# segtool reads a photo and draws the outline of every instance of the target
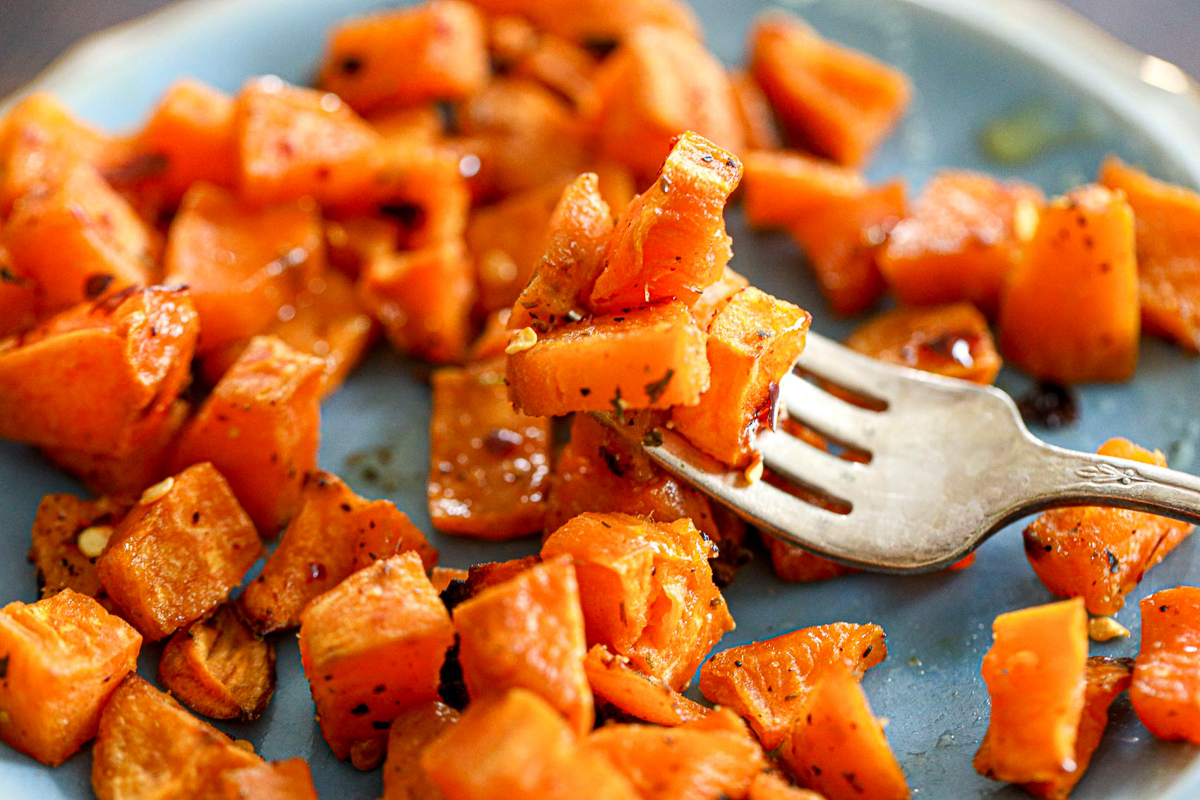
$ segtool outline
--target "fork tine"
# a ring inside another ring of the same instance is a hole
[[[787,374],[780,381],[780,395],[790,416],[823,435],[833,439],[842,444],[854,446],[871,452],[877,443],[879,427],[886,421],[884,415],[852,405],[794,374]]]
[[[807,335],[806,344],[797,365],[804,370],[854,392],[885,401],[899,388],[899,382],[905,380],[882,362],[855,352],[811,331]]]
[[[766,434],[758,441],[765,465],[774,472],[798,483],[814,488],[831,496],[853,504],[862,497],[864,484],[870,480],[870,467],[864,464],[848,461],[814,447],[799,439],[779,432]]]

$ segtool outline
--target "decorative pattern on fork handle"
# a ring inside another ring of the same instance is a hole
[[[1142,475],[1136,470],[1132,468],[1120,468],[1107,464],[1101,463],[1080,468],[1074,473],[1086,484],[1101,486],[1119,484],[1127,486],[1136,483],[1158,483],[1153,480]]]

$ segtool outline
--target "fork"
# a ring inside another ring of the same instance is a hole
[[[815,554],[851,566],[881,572],[933,571],[959,561],[995,532],[1024,515],[1054,507],[1088,505],[1126,508],[1200,523],[1200,478],[1175,470],[1056,447],[1034,437],[1025,426],[1012,399],[1001,390],[876,361],[811,332],[797,368],[824,385],[833,384],[872,401],[878,412],[849,402],[792,372],[780,381],[780,399],[791,418],[841,445],[871,454],[868,463],[846,460],[780,430],[762,433],[759,442],[764,465],[777,475],[841,502],[832,511],[761,480],[750,481],[702,453],[675,431],[661,429],[662,438],[644,441],[643,450],[664,469],[717,500],[759,528]]]

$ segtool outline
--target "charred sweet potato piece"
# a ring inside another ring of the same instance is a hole
[[[454,608],[453,615],[459,643],[459,660],[471,700],[500,695],[515,687],[537,692],[566,718],[578,736],[590,731],[594,720],[592,696],[583,665],[586,650],[583,618],[574,568],[569,556],[562,556],[534,566],[504,582],[484,589]]]
[[[750,224],[762,228],[786,228],[803,217],[837,200],[852,200],[862,196],[869,187],[858,170],[796,152],[784,150],[749,152],[744,159],[744,209]]]
[[[814,153],[845,164],[855,165],[864,163],[902,117],[911,95],[911,85],[904,73],[865,54],[825,40],[797,16],[777,11],[760,16],[751,35],[750,50],[751,69],[790,136]]]
[[[782,761],[801,782],[830,800],[855,800],[866,797],[876,800],[905,800],[911,796],[905,777],[888,744],[881,724],[872,714],[858,680],[844,664],[835,662],[817,683],[797,718],[780,754]]]
[[[644,306],[654,302],[676,300],[692,305],[705,287],[719,279],[730,256],[730,240],[725,231],[723,212],[726,201],[741,179],[742,165],[735,156],[691,131],[676,138],[654,184],[631,203],[621,214],[605,255],[605,264],[591,292],[590,307],[599,314]]]
[[[697,405],[674,409],[672,416],[674,427],[700,449],[731,466],[744,468],[751,460],[754,440],[760,429],[774,429],[779,380],[789,372],[802,351],[811,316],[803,310],[749,286],[732,297],[716,315],[708,331],[707,355],[711,371],[710,384]]]
[[[746,718],[766,749],[773,750],[783,741],[817,685],[835,664],[843,665],[859,680],[866,670],[882,662],[888,656],[885,635],[881,628],[873,624],[834,623],[800,630],[764,641],[730,648],[714,655],[701,668],[700,689],[708,701],[734,710]]]
[[[112,456],[128,456],[139,438],[139,421],[169,407],[190,378],[190,363],[198,332],[197,316],[186,291],[156,288],[126,292],[76,307],[51,318],[26,333],[0,341],[0,436],[45,447]]]
[[[550,419],[543,417],[529,417],[512,409],[504,383],[504,360],[502,356],[461,368],[443,368],[433,373],[433,409],[430,424],[430,475],[428,497],[430,516],[435,527],[441,531],[486,539],[507,539],[541,530],[549,477]]]
[[[735,627],[722,595],[713,582],[708,559],[716,556],[716,547],[685,518],[669,524],[651,522],[623,514],[586,514],[580,515],[553,533],[543,545],[542,556],[548,559],[567,554],[574,558],[589,645],[602,643],[613,652],[629,657],[633,665],[644,674],[661,679],[675,691],[681,691],[724,632]]]
[[[284,306],[294,307],[296,293],[320,277],[324,264],[322,229],[319,214],[312,201],[299,201],[262,208],[248,207],[228,191],[200,182],[189,189],[171,226],[164,258],[165,281],[172,284],[187,285],[201,319],[200,353],[205,353],[262,332],[280,320]]]
[[[755,776],[746,796],[746,800],[826,800],[815,792],[793,786],[777,774],[773,772],[762,772]]]
[[[590,411],[665,408],[675,405],[694,405],[709,385],[709,365],[704,349],[706,335],[695,324],[688,309],[681,302],[672,302],[565,325],[538,339],[530,328],[513,335],[516,343],[527,330],[535,341],[527,350],[514,343],[508,347],[507,378],[512,404],[524,413],[537,416],[561,415],[573,411]]]
[[[464,99],[483,87],[489,75],[483,21],[473,5],[455,0],[435,0],[415,8],[393,9],[342,21],[331,31],[318,82],[321,88],[336,94],[362,114],[384,105],[413,105],[427,101]]]
[[[439,800],[442,795],[426,775],[421,763],[421,756],[424,750],[459,719],[459,712],[438,700],[404,709],[393,721],[388,734],[386,757],[383,769],[383,800]]]
[[[1137,363],[1140,320],[1133,211],[1122,195],[1097,186],[1086,186],[1051,202],[1042,212],[1036,231],[1009,277],[1002,294],[999,321],[1001,351],[1010,362],[1037,378],[1064,383],[1125,380],[1131,376]]]
[[[102,707],[127,673],[136,668],[142,637],[123,620],[109,613],[93,599],[67,588],[32,605],[14,601],[0,609],[0,727],[0,740],[49,766],[58,766],[96,734]]]
[[[117,525],[106,549],[95,564],[101,585],[122,613],[150,641],[161,639],[211,613],[226,599],[261,553],[261,543],[251,521],[237,501],[224,478],[210,463],[199,463],[148,489]]]
[[[273,536],[294,514],[300,502],[301,489],[306,473],[315,468],[319,433],[319,403],[325,364],[322,360],[294,351],[274,337],[255,337],[213,390],[183,434],[173,459],[176,469],[208,460],[225,476],[243,508],[264,535]]]
[[[226,800],[222,786],[222,775],[237,769],[263,764],[262,759],[236,744],[225,734],[190,714],[171,698],[135,674],[130,674],[121,682],[103,711],[93,753],[91,780],[93,790],[99,800],[152,800],[163,797],[188,797],[197,800]]]
[[[988,778],[1021,783],[1052,780],[1073,761],[1085,694],[1085,664],[1088,650],[1087,617],[1082,599],[1076,599],[1000,614],[993,624],[995,642],[983,660],[982,672],[990,694],[991,714],[988,731],[974,761],[976,771]]]
[[[301,615],[300,651],[323,735],[337,758],[345,760],[354,741],[384,740],[389,724],[402,709],[437,698],[438,676],[446,650],[454,643],[454,632],[450,617],[426,575],[419,556],[412,551],[381,560],[351,575],[334,588],[311,601]]]
[[[469,575],[469,571],[464,569],[443,567],[434,567],[431,571],[430,578],[431,582],[440,595],[450,584],[456,581],[460,581],[465,582]]]
[[[508,14],[523,17],[541,30],[582,43],[619,41],[642,26],[658,26],[686,31],[695,35],[699,33],[699,24],[691,8],[678,0],[624,0],[618,4],[604,0],[503,0],[476,0],[474,4],[490,14]]]
[[[1137,261],[1143,326],[1148,332],[1167,337],[1192,351],[1200,351],[1200,234],[1200,194],[1185,188],[1158,181],[1110,156],[1101,167],[1099,182],[1111,189],[1123,191],[1135,215]]]
[[[461,240],[447,240],[422,249],[407,252],[382,254],[369,261],[359,283],[359,297],[364,306],[380,321],[389,340],[396,349],[439,363],[451,362],[460,357],[467,347],[469,315],[474,300],[475,288],[471,263]]]
[[[271,554],[259,575],[248,585],[238,601],[238,612],[260,635],[299,626],[302,611],[311,600],[334,587],[354,572],[405,550],[416,551],[427,569],[437,562],[437,553],[422,533],[390,500],[369,501],[359,496],[334,475],[320,470],[309,473],[304,483],[298,511],[286,528],[278,546]]]
[[[761,538],[771,558],[773,570],[776,577],[785,582],[818,582],[855,573],[857,569],[820,557],[787,542],[766,534]]]
[[[1130,510],[1096,507],[1051,509],[1041,515],[1025,529],[1025,551],[1031,565],[1044,585],[1057,595],[1064,597],[1082,597],[1089,611],[1098,615],[1111,615],[1123,608],[1126,595],[1135,588],[1147,571],[1160,562],[1192,531],[1193,526],[1183,522]],[[1162,452],[1145,450],[1123,438],[1107,441],[1097,452],[1101,455],[1124,458],[1162,467],[1168,465]]]
[[[761,87],[748,71],[738,71],[730,75],[739,119],[741,123],[747,159],[756,151],[769,151],[779,149],[782,145],[771,106]]]
[[[220,777],[226,800],[314,800],[318,798],[313,782],[311,771],[304,759],[297,757],[278,762],[258,764],[230,770],[222,773]]]
[[[1017,180],[1004,181],[980,173],[952,170],[936,174],[925,186],[908,216],[893,228],[879,256],[880,268],[900,303],[915,305],[933,305],[966,300],[991,313],[997,309],[1003,283],[1020,257],[1022,246],[1034,232],[1043,197],[1039,188]]]
[[[236,173],[233,99],[228,95],[193,79],[184,79],[172,84],[132,142],[138,158],[156,160],[141,189],[162,192],[164,201],[176,203],[193,183],[201,181],[232,189],[235,185]]]
[[[1200,743],[1200,606],[1200,588],[1180,586],[1155,593],[1139,602],[1142,623],[1140,648],[1134,669],[1130,697],[1139,719],[1156,736],[1163,739]]]
[[[627,657],[613,654],[603,645],[595,645],[589,650],[584,662],[588,682],[596,699],[607,703],[625,715],[651,723],[667,726],[675,726],[703,718],[710,710],[673,690],[660,679],[647,676],[635,668]]]
[[[52,494],[45,496],[39,504],[31,532],[32,544],[28,558],[35,564],[42,598],[48,598],[66,589],[106,602],[104,591],[96,572],[95,561],[111,539],[116,524],[127,512],[129,504],[121,499],[108,497],[86,500],[68,494]],[[84,540],[81,548],[80,537],[85,531]]]
[[[1002,364],[984,316],[970,303],[957,303],[949,305],[920,308],[901,308],[882,313],[862,324],[846,340],[846,345],[852,349],[883,361],[982,384],[993,384]]]
[[[577,742],[569,724],[550,704],[529,690],[517,688],[501,695],[487,697],[472,703],[459,721],[426,747],[420,761],[431,782],[450,800],[489,800],[498,796],[516,800],[573,800],[582,796],[599,800],[635,800],[640,796],[605,756]]]

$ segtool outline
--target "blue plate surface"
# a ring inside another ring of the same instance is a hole
[[[1200,98],[1170,66],[1146,60],[1056,7],[1034,0],[992,0],[987,4],[939,0],[796,0],[792,4],[823,32],[897,64],[912,76],[918,89],[911,114],[871,166],[872,179],[901,175],[917,188],[938,167],[968,167],[1024,177],[1055,193],[1091,177],[1104,153],[1115,152],[1160,176],[1196,185],[1200,177]],[[891,656],[863,682],[876,713],[890,720],[887,733],[918,798],[1024,797],[1020,790],[984,780],[971,769],[971,758],[987,726],[988,698],[978,671],[995,614],[1051,600],[1026,563],[1016,526],[984,544],[975,567],[967,571],[912,577],[857,575],[815,585],[786,585],[775,580],[761,553],[726,593],[738,625],[721,646],[740,644],[815,624],[841,620],[879,622],[887,631]],[[249,75],[271,72],[301,83],[311,74],[328,26],[340,17],[381,6],[379,0],[193,0],[91,40],[58,63],[36,85],[54,91],[86,118],[107,126],[132,127],[173,79],[190,74],[232,91]],[[323,408],[322,466],[343,476],[359,493],[392,499],[429,532],[425,502],[429,392],[412,363],[381,350]],[[1127,385],[1084,387],[1080,423],[1047,437],[1056,444],[1088,450],[1117,434],[1168,452],[1175,467],[1198,472],[1200,362],[1161,342],[1146,341],[1137,378]],[[218,724],[271,760],[300,755],[311,763],[323,798],[374,798],[380,794],[379,772],[363,774],[333,759],[317,730],[293,635],[278,637],[279,688],[266,715],[254,724]],[[1125,698],[1113,705],[1113,722],[1075,798],[1200,798],[1200,765],[1195,747],[1158,742],[1139,725]],[[36,600],[33,570],[25,560],[35,508],[44,493],[82,491],[28,448],[0,442],[0,602]],[[763,288],[813,310],[818,331],[843,336],[851,324],[830,317],[794,246],[783,237],[752,236],[734,211],[735,266]],[[1034,100],[1086,131],[1029,165],[1005,169],[985,161],[977,147],[978,130],[998,115]],[[90,747],[56,771],[0,746],[0,799],[89,798]],[[1200,539],[1192,539],[1148,575],[1117,619],[1134,631],[1134,638],[1092,647],[1094,654],[1134,655],[1138,628],[1137,599],[1163,587],[1200,583]],[[750,20],[767,2],[695,0],[713,48],[727,62],[739,61]],[[494,546],[433,535],[445,566],[461,566],[534,552],[533,539]],[[1006,370],[999,384],[1016,395],[1026,390],[1027,379]],[[153,678],[160,648],[144,649],[140,671]]]

